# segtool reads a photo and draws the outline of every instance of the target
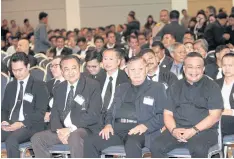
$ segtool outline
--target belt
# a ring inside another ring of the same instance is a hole
[[[137,123],[137,121],[135,120],[128,119],[122,118],[118,118],[120,119],[115,119],[115,122],[120,123]]]

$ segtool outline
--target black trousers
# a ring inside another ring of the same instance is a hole
[[[126,157],[129,158],[141,158],[142,156],[142,149],[144,146],[145,139],[144,134],[142,135],[128,135],[128,133],[130,129],[135,127],[137,125],[135,124],[117,124],[116,122],[115,126],[114,135],[110,135],[110,137],[108,140],[102,139],[102,137],[97,134],[95,135],[89,136],[84,139],[84,157],[87,158],[96,158],[100,157],[101,153],[101,151],[111,146],[124,145],[125,147]]]
[[[221,123],[222,132],[222,136],[229,135],[230,135],[234,134],[234,116],[224,116],[226,115],[222,116]]]
[[[203,131],[189,139],[187,143],[179,142],[178,142],[176,138],[172,136],[170,132],[167,130],[166,130],[158,137],[152,143],[151,148],[152,158],[164,158],[168,157],[167,154],[167,153],[176,148],[187,147],[190,152],[192,158],[207,158],[209,148],[218,143],[218,134],[216,130],[209,130]]]
[[[35,132],[26,128],[21,128],[13,132],[8,132],[1,130],[1,142],[5,142],[6,145],[7,155],[8,158],[20,158],[19,144],[30,141],[30,139],[33,135]]]

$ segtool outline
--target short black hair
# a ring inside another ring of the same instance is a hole
[[[228,17],[226,13],[222,12],[220,12],[217,16],[218,19],[226,19]]]
[[[188,31],[185,32],[184,35],[186,34],[190,34],[193,38],[195,41],[195,36],[194,32],[188,30]]]
[[[95,50],[88,50],[86,53],[85,62],[87,63],[88,62],[96,59],[99,63],[102,61],[102,57],[101,57],[100,53],[99,53]]]
[[[139,32],[137,36],[138,38],[141,34],[142,35],[146,38],[146,34],[143,32]]]
[[[68,30],[70,31],[67,31],[66,36],[67,38],[69,35],[70,33],[71,35],[72,31]]]
[[[112,31],[108,31],[106,34],[106,37],[110,36],[108,35],[110,34],[114,34],[114,35],[116,34]]]
[[[175,10],[172,10],[170,13],[170,19],[179,19],[180,14],[179,11]]]
[[[52,36],[49,38],[49,42],[50,41],[54,38],[57,39],[57,37],[56,36]]]
[[[50,34],[50,33],[55,31],[52,30],[50,30],[46,33],[49,34]]]
[[[227,53],[227,54],[223,56],[222,60],[225,58],[230,57],[234,58],[234,53]]]
[[[105,28],[103,27],[98,27],[99,30],[105,31]]]
[[[94,39],[94,44],[97,40],[101,40],[104,44],[104,39],[100,36],[95,36]]]
[[[151,54],[155,55],[154,51],[152,49],[146,48],[144,49],[142,49],[139,54],[141,56],[142,56],[148,53],[153,53]]]
[[[28,55],[23,52],[17,52],[13,54],[10,59],[10,67],[11,69],[11,64],[15,62],[22,61],[27,68],[28,63],[29,65],[29,60]]]
[[[44,12],[40,12],[39,15],[39,20],[43,20],[42,19],[47,17],[48,15],[48,14]]]
[[[164,44],[160,41],[155,41],[152,43],[152,47],[159,47],[161,49],[165,49],[165,48]]]
[[[63,57],[60,62],[60,66],[62,69],[62,62],[66,60],[75,59],[78,65],[80,65],[80,60],[77,56],[73,55],[66,55],[68,56],[63,56]]]
[[[84,37],[79,37],[77,40],[77,44],[80,42],[86,43],[86,38]]]
[[[228,50],[229,48],[229,47],[225,45],[220,45],[216,47],[215,52],[216,53],[218,53],[227,48]]]
[[[120,60],[121,56],[121,51],[117,48],[107,48],[109,49],[105,49],[103,52],[103,56],[105,52],[108,51],[112,51],[116,53],[116,55]]]
[[[131,63],[132,62],[139,60],[143,60],[146,64],[146,62],[142,57],[142,56],[138,54],[138,55],[132,57],[128,60],[127,65]]]
[[[209,9],[209,10],[212,14],[216,15],[216,8],[213,6],[208,6],[207,9]]]
[[[187,54],[184,60],[184,62],[187,58],[196,57],[201,58],[203,62],[204,65],[205,62],[201,54],[197,52],[191,52]]]
[[[182,14],[185,10],[186,12],[186,9],[182,9],[181,13],[182,11]]]
[[[56,41],[59,39],[63,39],[65,42],[65,38],[62,36],[58,36],[57,38],[56,36]]]
[[[132,36],[132,35],[128,37],[128,41],[129,43],[131,39],[136,39],[138,42],[138,38],[136,36]]]
[[[26,19],[24,19],[24,23],[28,22],[29,21],[26,17]]]

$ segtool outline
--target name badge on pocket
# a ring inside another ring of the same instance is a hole
[[[77,95],[74,100],[76,102],[80,105],[82,106],[84,104],[85,100],[83,96],[79,95]]]
[[[23,100],[25,100],[29,102],[30,104],[33,100],[33,95],[29,93],[25,93],[23,97]]]
[[[154,100],[154,98],[150,97],[144,97],[143,104],[150,105],[148,106],[153,106]]]

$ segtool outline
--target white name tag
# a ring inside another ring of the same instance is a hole
[[[51,109],[53,106],[53,98],[51,98],[49,102],[49,105]]]
[[[75,101],[80,105],[82,106],[84,104],[85,100],[83,96],[79,95],[77,95],[74,100]]]
[[[29,93],[25,93],[23,97],[23,100],[25,100],[31,103],[33,99],[33,95]]]
[[[144,97],[143,103],[147,105],[153,106],[154,100],[153,98],[149,97]]]

